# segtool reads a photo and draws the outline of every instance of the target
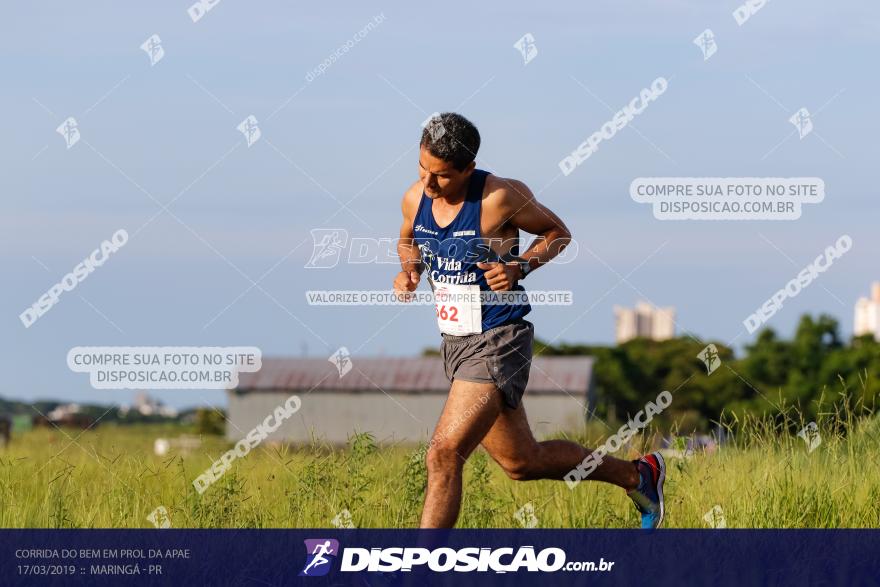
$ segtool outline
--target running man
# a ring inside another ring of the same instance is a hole
[[[315,555],[310,564],[306,566],[302,572],[303,575],[307,575],[309,570],[329,562],[325,555],[334,553],[331,546],[331,543],[328,539],[326,542],[317,544],[313,550],[312,555]]]
[[[394,279],[394,289],[403,300],[418,287],[423,273],[438,296],[436,318],[442,337],[441,354],[451,387],[426,455],[428,482],[420,526],[424,528],[453,528],[459,515],[462,487],[462,472],[465,461],[480,443],[512,480],[562,479],[593,451],[566,440],[535,441],[521,401],[529,377],[534,327],[523,318],[532,308],[518,299],[506,304],[481,304],[479,292],[524,292],[520,282],[533,271],[554,259],[572,238],[562,219],[538,202],[527,186],[518,180],[501,178],[474,167],[481,136],[474,125],[458,113],[444,113],[431,119],[421,135],[419,159],[419,177],[404,194],[402,204],[403,219],[398,248],[402,269]],[[627,491],[641,514],[643,528],[657,528],[663,520],[665,465],[659,453],[652,453],[632,462],[605,456],[587,479],[615,484]],[[518,238],[520,230],[538,237],[527,250],[519,254]]]

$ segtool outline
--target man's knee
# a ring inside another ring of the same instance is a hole
[[[523,481],[535,479],[534,472],[534,468],[531,464],[532,461],[525,459],[515,459],[513,460],[508,460],[500,463],[502,468],[509,478],[516,481]]]
[[[455,447],[441,444],[430,447],[426,453],[425,460],[427,470],[429,474],[442,474],[448,472],[452,472],[459,468],[463,467],[464,459]]]

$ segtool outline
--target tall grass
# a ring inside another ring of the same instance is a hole
[[[121,428],[107,425],[91,431],[36,429],[16,438],[0,455],[0,526],[61,528],[152,527],[146,518],[158,505],[167,508],[173,527],[328,527],[339,512],[348,509],[357,527],[416,527],[427,481],[423,447],[378,446],[370,434],[354,434],[347,448],[331,447],[315,442],[305,447],[262,446],[234,462],[230,470],[201,496],[194,489],[191,481],[230,446],[220,438],[207,437],[197,453],[153,456],[152,439],[169,434],[169,429],[150,426]],[[880,523],[880,468],[876,464],[880,446],[880,423],[867,406],[853,404],[845,391],[816,418],[822,444],[811,452],[796,432],[806,425],[794,407],[784,407],[765,417],[725,415],[722,421],[732,440],[713,454],[698,453],[689,458],[668,458],[666,525],[670,527],[706,527],[703,516],[716,505],[721,506],[728,527],[877,527]],[[606,484],[583,482],[573,491],[558,481],[515,482],[510,479],[479,449],[465,467],[465,487],[459,527],[517,527],[514,513],[531,501],[540,527],[631,527],[637,525],[636,512],[622,490]],[[654,431],[614,455],[631,459],[655,438]],[[592,428],[583,433],[595,447],[601,440],[601,431]]]

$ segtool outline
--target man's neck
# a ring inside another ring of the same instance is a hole
[[[469,189],[471,179],[474,175],[472,173],[465,182],[460,190],[454,197],[448,196],[441,196],[447,206],[452,207],[458,206],[460,204],[466,199]]]

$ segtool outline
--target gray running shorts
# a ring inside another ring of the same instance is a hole
[[[512,409],[516,408],[519,404],[528,382],[532,356],[532,345],[534,334],[534,325],[526,320],[521,320],[493,328],[478,334],[463,336],[455,336],[442,333],[441,355],[444,363],[445,375],[450,382],[456,379],[481,383],[494,383],[502,393],[506,405]]]

